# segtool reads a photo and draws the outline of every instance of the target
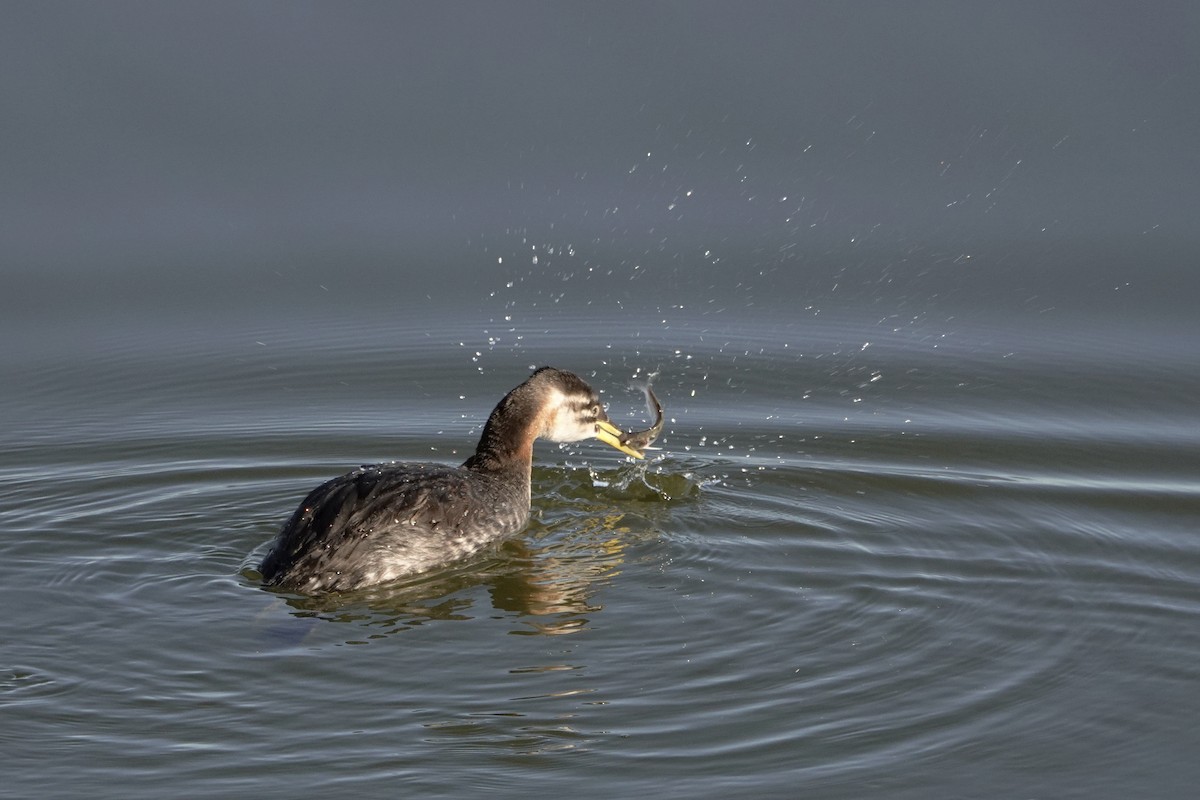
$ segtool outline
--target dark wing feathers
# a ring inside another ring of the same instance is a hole
[[[272,551],[263,562],[264,579],[271,580],[284,565],[296,562],[315,549],[338,549],[347,554],[352,541],[379,528],[408,522],[419,528],[434,527],[445,518],[444,505],[450,498],[446,495],[447,480],[429,482],[430,476],[453,479],[455,470],[437,465],[405,465],[401,468],[387,465],[380,467],[366,467],[328,481],[311,491],[283,528]]]

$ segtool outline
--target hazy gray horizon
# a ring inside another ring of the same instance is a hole
[[[10,4],[0,36],[0,96],[5,108],[3,243],[9,271],[151,261],[179,248],[249,261],[265,252],[302,250],[317,240],[353,242],[384,252],[449,248],[518,230],[638,244],[662,241],[684,251],[703,234],[793,241],[882,233],[896,242],[1154,237],[1194,241],[1198,152],[1197,9],[1190,3],[810,4],[628,3],[589,7],[556,4],[66,3]]]

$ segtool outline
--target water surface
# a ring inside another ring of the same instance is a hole
[[[1112,796],[1146,782],[1178,797],[1192,776],[1199,593],[1196,377],[1174,327],[1106,337],[1102,326],[1041,315],[1036,328],[799,315],[630,313],[617,319],[565,304],[518,320],[426,309],[405,316],[339,312],[340,323],[297,327],[286,317],[212,329],[155,319],[153,339],[123,333],[128,317],[96,329],[92,345],[40,336],[37,354],[8,351],[3,453],[3,591],[10,614],[2,685],[12,791],[81,796],[119,783],[130,796],[257,794],[405,790],[431,796],[514,791],[523,784],[608,797],[649,790],[682,797],[735,793],[749,774],[759,795],[784,797],[800,786],[825,796]],[[358,463],[395,459],[463,460],[494,400],[541,362],[578,370],[603,389],[613,417],[632,426],[646,417],[630,381],[652,371],[669,420],[658,452],[644,464],[628,463],[595,446],[538,445],[533,523],[521,537],[444,573],[331,601],[282,596],[260,589],[253,569],[271,536],[309,487]]]

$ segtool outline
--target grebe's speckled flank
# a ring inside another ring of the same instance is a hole
[[[650,430],[625,433],[611,423],[593,389],[575,374],[544,366],[505,396],[490,414],[475,453],[459,467],[422,463],[368,465],[324,483],[309,494],[286,523],[259,568],[265,584],[304,593],[353,590],[434,569],[471,554],[493,542],[525,527],[530,513],[532,451],[535,438],[567,443],[593,437],[637,459],[662,428],[661,408],[653,401],[659,419]]]

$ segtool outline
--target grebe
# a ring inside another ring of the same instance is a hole
[[[427,571],[474,553],[495,540],[517,532],[525,526],[530,514],[532,450],[536,438],[567,443],[593,437],[637,459],[662,429],[662,410],[655,399],[656,425],[644,431],[626,433],[611,424],[595,392],[584,380],[569,372],[543,366],[505,396],[489,416],[474,454],[459,467],[423,463],[368,465],[320,485],[307,496],[281,530],[259,568],[265,584],[308,594],[356,589]]]

